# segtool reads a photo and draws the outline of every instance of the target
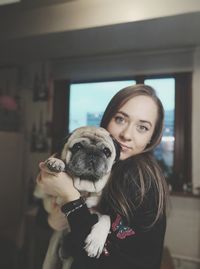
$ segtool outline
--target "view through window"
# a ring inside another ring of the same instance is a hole
[[[172,177],[173,175],[174,153],[174,146],[175,136],[174,131],[175,109],[175,79],[173,78],[163,78],[159,79],[145,79],[144,83],[151,86],[155,89],[157,94],[161,101],[164,107],[165,112],[164,125],[163,135],[161,143],[156,148],[154,152],[155,156],[159,163],[165,173],[165,175],[168,179]]]

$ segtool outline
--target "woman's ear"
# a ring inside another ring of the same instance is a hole
[[[110,135],[113,141],[113,145],[114,143],[116,153],[115,162],[119,160],[120,156],[121,148],[121,146],[117,140],[111,135]]]

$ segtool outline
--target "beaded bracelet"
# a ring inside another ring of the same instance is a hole
[[[64,213],[64,214],[67,218],[69,215],[70,214],[80,208],[85,204],[85,200],[81,197],[79,199],[72,201],[61,206],[61,212]]]

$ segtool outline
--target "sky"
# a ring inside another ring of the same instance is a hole
[[[162,79],[157,79],[145,80],[145,84],[152,86],[155,89],[158,96],[163,104],[165,110],[173,110],[175,105],[175,79],[171,78],[164,78]]]

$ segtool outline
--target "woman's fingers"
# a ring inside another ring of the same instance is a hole
[[[61,214],[60,207],[57,206],[57,208],[54,208],[51,213],[52,214],[49,214],[48,218],[48,222],[51,227],[56,230],[62,230],[68,227],[68,222],[66,218],[62,212]]]

